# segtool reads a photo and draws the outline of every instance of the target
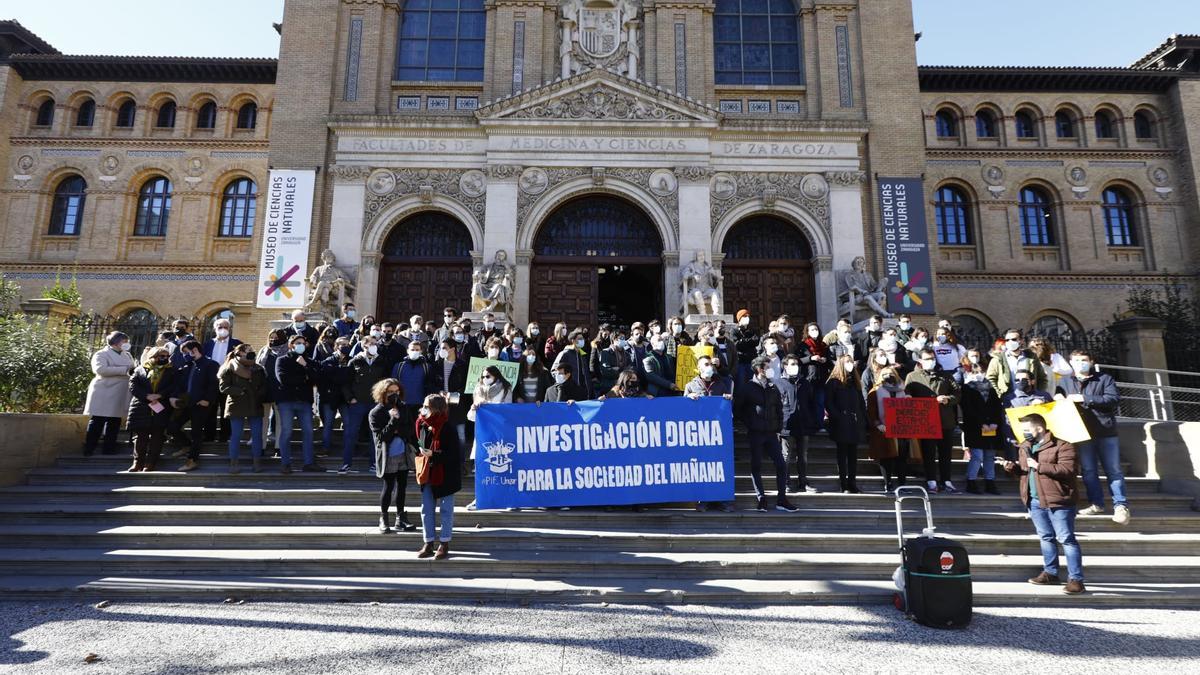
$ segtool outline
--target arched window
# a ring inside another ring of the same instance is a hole
[[[226,237],[252,237],[256,211],[256,183],[248,178],[241,178],[231,183],[225,188],[222,202],[221,221],[219,236]]]
[[[172,101],[166,101],[158,109],[155,126],[158,128],[174,128],[176,120],[177,105]]]
[[[1117,138],[1117,130],[1114,116],[1111,112],[1104,110],[1096,111],[1095,118],[1095,130],[1097,139],[1113,139]]]
[[[1113,187],[1106,189],[1103,193],[1103,207],[1106,230],[1106,241],[1108,246],[1138,246],[1137,234],[1135,226],[1133,201],[1128,192],[1121,188]]]
[[[214,129],[216,125],[217,107],[216,103],[212,101],[208,101],[199,108],[196,119],[196,129]]]
[[[241,106],[238,112],[237,121],[237,129],[255,129],[257,122],[257,105],[252,102],[247,102]]]
[[[970,245],[972,241],[970,209],[969,201],[961,189],[951,186],[945,186],[937,190],[935,205],[935,215],[938,243],[942,245]]]
[[[486,18],[483,0],[408,0],[401,11],[397,55],[396,80],[481,82],[483,78],[485,27]]]
[[[1026,187],[1021,190],[1019,196],[1019,207],[1021,230],[1021,241],[1023,246],[1051,246],[1055,244],[1054,228],[1054,213],[1051,201],[1045,190],[1037,187]]]
[[[115,126],[119,128],[131,128],[134,126],[136,117],[136,104],[132,99],[127,99],[119,106],[117,114]]]
[[[956,115],[951,111],[947,109],[937,111],[935,118],[936,130],[937,137],[942,138],[958,138],[958,123]]]
[[[60,181],[55,190],[52,206],[48,235],[79,235],[83,212],[85,204],[87,184],[83,178],[77,175],[67,177]]]
[[[976,124],[977,137],[982,138],[994,138],[998,135],[997,131],[996,116],[989,110],[984,109],[976,112],[975,118]]]
[[[1029,337],[1035,336],[1054,339],[1069,337],[1073,330],[1069,322],[1059,316],[1051,315],[1046,315],[1037,319],[1030,328]]]
[[[1056,113],[1055,118],[1056,136],[1061,139],[1070,139],[1077,138],[1075,116],[1070,112],[1066,110],[1061,110]]]
[[[89,98],[82,101],[78,108],[75,122],[75,126],[91,128],[94,123],[96,106],[95,101]]]
[[[992,341],[992,332],[984,321],[971,314],[960,314],[949,317],[954,328],[955,335],[965,347],[990,350]]]
[[[1136,138],[1140,140],[1152,140],[1156,138],[1156,123],[1152,115],[1148,112],[1144,110],[1140,110],[1134,113],[1134,126]]]
[[[429,211],[416,214],[397,224],[388,235],[381,250],[384,256],[393,258],[435,260],[445,261],[469,259],[473,244],[470,232],[462,223],[452,216],[442,212]]]
[[[1037,128],[1034,116],[1029,110],[1021,110],[1016,113],[1014,120],[1017,137],[1023,139],[1034,139],[1038,138]]]
[[[55,111],[55,101],[52,99],[47,99],[40,104],[37,110],[35,121],[35,125],[41,127],[48,127],[53,124]]]
[[[753,84],[798,85],[803,83],[801,68],[801,40],[796,8],[792,0],[716,0],[714,19],[715,77],[716,84]]]
[[[140,189],[134,236],[165,236],[170,214],[172,194],[172,187],[169,179],[160,176],[148,180]]]

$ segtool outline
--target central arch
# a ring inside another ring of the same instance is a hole
[[[797,318],[796,322],[817,320],[815,284],[812,260],[814,256],[813,246],[803,232],[789,221],[772,214],[756,214],[738,221],[729,229],[722,242],[724,286],[728,308],[746,308],[760,325],[785,313]]]
[[[660,315],[663,304],[663,240],[650,216],[641,207],[622,197],[601,193],[578,196],[558,205],[545,219],[534,235],[531,247],[533,254],[530,278],[530,318],[545,325],[562,321],[573,327],[607,323],[626,326],[635,321],[647,321]]]
[[[454,216],[442,211],[429,210],[418,212],[402,219],[391,228],[380,249],[381,260],[376,308],[376,316],[382,321],[406,321],[411,315],[439,311],[444,306],[469,307],[472,269],[472,236],[467,226]]]

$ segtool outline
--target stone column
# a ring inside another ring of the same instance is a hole
[[[865,256],[863,200],[861,193],[864,173],[859,172],[827,173],[826,178],[830,187],[829,199],[830,209],[832,252],[832,263],[834,270],[849,269],[854,257]]]
[[[382,254],[378,252],[363,252],[358,262],[357,288],[354,299],[360,317],[370,314],[374,314],[378,311],[377,302],[380,265]]]
[[[1113,324],[1110,328],[1119,336],[1121,342],[1119,356],[1120,366],[1157,371],[1167,370],[1164,334],[1165,323],[1159,319],[1150,317],[1132,317]],[[1156,403],[1152,406],[1148,401],[1125,401],[1122,405],[1122,413],[1127,416],[1164,419],[1172,419],[1170,396],[1166,396],[1165,411],[1159,408],[1163,403]],[[1138,383],[1153,386],[1170,386],[1169,376],[1162,372],[1112,371],[1111,375],[1122,381]],[[1158,391],[1149,391],[1156,396]]]
[[[45,318],[47,327],[59,327],[67,320],[79,316],[81,312],[74,306],[56,299],[48,298],[35,298],[20,303],[20,309],[28,317]]]
[[[668,251],[663,253],[664,310],[663,315],[665,319],[680,314],[682,300],[682,293],[679,283],[679,267],[680,255],[678,251]]]
[[[818,256],[813,260],[816,303],[816,320],[823,330],[827,331],[833,328],[838,318],[836,277],[833,270],[833,256]]]
[[[533,249],[516,249],[515,264],[516,268],[515,277],[516,286],[513,305],[513,316],[509,318],[523,331],[529,321],[529,298],[531,287],[531,262],[533,255]]]
[[[526,225],[517,222],[518,182],[522,167],[506,165],[487,166],[488,181],[485,202],[482,249],[474,265],[478,266],[481,262],[490,263],[498,250],[506,250],[510,263],[517,261],[516,251],[518,228]],[[514,314],[518,315],[520,307],[528,315],[530,289],[529,284],[529,265],[527,259],[524,274],[522,274],[519,261],[513,300]]]
[[[380,252],[361,250],[365,223],[365,204],[367,167],[333,167],[332,203],[328,246],[336,256],[338,267],[348,271],[355,270],[356,289],[353,299],[361,316],[375,312],[378,283]]]
[[[697,252],[704,252],[715,268],[719,264],[714,258],[712,237],[711,204],[708,181],[713,172],[706,167],[678,167],[675,171],[678,181],[679,234],[677,250],[664,252],[664,298],[668,318],[680,312],[683,298],[680,286],[679,268],[682,261],[691,263]]]

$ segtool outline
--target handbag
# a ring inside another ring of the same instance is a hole
[[[422,485],[441,485],[444,480],[444,465],[439,462],[435,462],[433,456],[426,456],[418,454],[415,459],[417,484]]]

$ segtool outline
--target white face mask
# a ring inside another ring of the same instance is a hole
[[[1080,360],[1071,360],[1071,365],[1075,372],[1079,374],[1089,374],[1092,369],[1092,365],[1090,361]]]
[[[808,336],[814,339],[819,338],[820,332],[818,328],[813,328],[808,331]]]
[[[710,366],[705,366],[699,369],[699,373],[703,379],[710,379],[714,373],[714,369]]]
[[[294,329],[298,332],[303,331],[307,327],[307,323],[304,321],[298,321],[293,324]]]
[[[414,361],[421,359],[422,354],[420,351],[408,351],[408,359]]]
[[[847,331],[839,331],[838,336],[839,342],[846,344],[849,344],[851,341],[851,333]]]
[[[793,377],[798,376],[800,369],[798,365],[787,365],[786,368],[787,375]]]
[[[855,369],[855,363],[852,361],[846,361],[843,365],[846,372],[853,372]]]
[[[128,342],[121,342],[118,349],[122,352],[129,352],[131,348],[131,344]]]
[[[778,345],[774,344],[769,344],[765,346],[765,353],[771,356],[773,356],[777,353],[779,349]]]
[[[368,345],[366,349],[367,354],[371,356],[376,356],[378,353],[378,347],[375,345]]]
[[[302,343],[297,343],[292,346],[292,351],[297,354],[304,354],[306,350],[306,346]]]
[[[744,327],[749,326],[750,322],[750,318],[748,317],[744,317],[739,321],[739,325]]]
[[[586,341],[582,339],[580,339],[576,341],[576,346],[581,349],[585,348],[586,342]]]
[[[230,333],[229,329],[220,328],[216,330],[217,337],[224,339],[228,337]]]
[[[1011,352],[1017,352],[1020,348],[1020,340],[1006,340],[1006,346],[1007,350]]]
[[[617,341],[617,345],[622,349],[626,349],[627,348],[629,344],[627,340],[622,338]]]
[[[919,337],[914,339],[914,341],[919,347],[923,347],[927,342],[927,337]]]
[[[458,333],[453,336],[455,341],[461,343],[465,342],[465,335],[461,333]]]
[[[880,324],[873,322],[869,324],[869,332],[879,332],[882,327]]]
[[[490,387],[495,382],[494,378],[489,376],[482,377],[483,384]]]
[[[553,376],[556,383],[561,385],[567,380],[567,376],[561,373],[557,373]]]
[[[672,332],[677,335],[681,333],[683,329],[683,325],[676,324],[672,326]]]
[[[651,346],[652,350],[656,351],[660,351],[664,349],[664,344],[660,341],[655,340],[651,342]]]
[[[936,366],[936,361],[929,359],[924,359],[920,361],[922,368],[926,371],[933,371]]]
[[[882,365],[886,365],[889,363],[889,359],[885,356],[877,356],[875,360],[877,364]]]
[[[526,363],[530,365],[535,364],[537,359],[536,355],[527,355],[525,358]]]
[[[484,328],[489,331],[493,330],[495,326],[494,322],[486,321],[484,323]]]
[[[907,321],[900,321],[899,324],[900,329],[906,331],[911,328],[911,323]]]
[[[439,358],[443,359],[447,359],[449,355],[449,353],[447,349],[444,348],[439,350],[438,354]]]
[[[764,379],[775,379],[776,373],[773,368],[768,368],[764,370]]]
[[[518,336],[514,336],[516,337],[513,337],[512,341],[514,345],[522,345],[524,341],[523,337]]]
[[[494,348],[490,348],[487,352],[487,358],[494,360],[499,357],[499,350]]]
[[[381,330],[377,330],[373,329],[369,332],[371,336],[377,339],[381,338],[383,334]]]
[[[529,329],[529,332],[531,336],[538,336],[540,333],[540,329],[536,327],[534,327]]]
[[[428,417],[431,416],[431,412],[430,408],[426,407],[420,407],[419,414],[424,417]]]
[[[944,335],[939,335],[935,338],[939,345],[940,344],[946,344],[948,340],[947,336],[943,334]]]
[[[976,355],[972,355],[968,357],[969,364],[970,363],[973,365],[978,365],[980,361],[980,357]]]

